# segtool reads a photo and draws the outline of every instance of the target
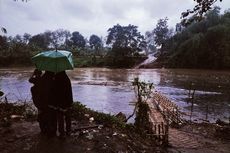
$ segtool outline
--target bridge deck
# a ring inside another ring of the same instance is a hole
[[[174,123],[179,124],[183,121],[182,120],[180,116],[180,112],[179,109],[176,104],[171,101],[165,96],[157,92],[154,92],[151,97],[146,103],[147,103],[150,109],[149,114],[149,119],[152,127],[152,131],[153,135],[160,139],[163,143],[168,143],[169,131],[169,124],[173,122]]]

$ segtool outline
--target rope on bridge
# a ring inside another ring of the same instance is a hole
[[[166,121],[170,123],[168,124],[175,123],[173,124],[178,124],[178,125],[183,123],[185,121],[183,121],[181,113],[178,106],[170,100],[165,96],[158,92],[154,92],[152,98],[153,96],[152,100],[152,104],[153,102],[156,106],[158,110],[163,116]]]

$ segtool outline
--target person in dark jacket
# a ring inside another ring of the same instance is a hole
[[[45,72],[41,79],[42,81],[42,91],[43,103],[45,104],[45,108],[43,109],[42,116],[43,117],[42,119],[45,125],[45,130],[46,128],[45,134],[50,137],[56,136],[57,124],[56,110],[52,108],[49,107],[49,106],[54,104],[56,99],[55,100],[54,85],[54,81],[55,75],[54,73],[49,71],[45,71]]]
[[[41,71],[37,69],[35,69],[32,76],[30,77],[29,82],[33,84],[34,84],[31,88],[32,99],[35,106],[37,107],[38,111],[38,116],[37,120],[38,120],[41,131],[42,134],[46,133],[46,124],[43,118],[44,118],[44,116],[43,112],[45,108],[45,105],[42,94],[42,71]]]
[[[40,108],[41,102],[41,79],[42,71],[41,71],[37,69],[35,69],[32,75],[29,79],[29,82],[33,84],[32,88],[31,86],[31,90],[32,98],[33,102],[37,108]]]
[[[35,86],[31,87],[32,99],[34,103],[38,110],[38,120],[42,135],[43,134],[49,136],[54,136],[56,135],[57,125],[56,111],[48,107],[49,104],[53,104],[55,99],[54,98],[53,90],[54,86],[54,73],[52,72],[46,71],[43,76],[42,73],[42,72],[36,69],[35,70],[32,76],[29,80],[29,82],[35,84],[33,85]]]
[[[64,136],[65,136],[65,134],[69,135],[71,130],[71,119],[70,108],[73,102],[72,89],[70,80],[65,71],[64,71],[57,73],[55,76],[55,93],[55,105],[57,108],[57,115],[58,131],[61,137]]]

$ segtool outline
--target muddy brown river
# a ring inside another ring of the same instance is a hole
[[[208,120],[212,122],[219,118],[228,122],[230,114],[230,71],[193,70],[187,69],[118,69],[96,68],[77,68],[72,71],[67,71],[72,83],[74,101],[80,101],[88,107],[98,111],[114,114],[119,112],[123,112],[127,115],[132,114],[133,106],[129,103],[135,101],[135,94],[131,83],[135,77],[139,77],[141,81],[152,82],[157,90],[165,95],[179,106],[184,113],[184,118],[194,120],[201,123],[204,120]],[[31,98],[30,89],[31,85],[28,81],[28,79],[32,73],[33,68],[8,68],[6,69],[0,69],[0,88],[5,94],[9,102],[31,102]],[[191,101],[188,97],[189,89],[195,89],[193,108]],[[0,101],[4,101],[3,97]]]

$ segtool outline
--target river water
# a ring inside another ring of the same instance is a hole
[[[76,101],[80,101],[88,107],[98,111],[114,114],[122,112],[128,115],[132,113],[133,107],[130,103],[135,101],[135,94],[131,83],[135,77],[139,77],[141,81],[152,82],[157,90],[165,95],[179,106],[184,114],[184,118],[194,120],[199,122],[207,119],[212,122],[219,118],[226,121],[230,115],[230,72],[226,71],[195,70],[185,69],[118,69],[96,68],[78,68],[67,72],[71,80],[74,99]],[[21,101],[24,102],[31,102],[31,98],[30,89],[31,85],[28,81],[28,79],[32,73],[33,68],[12,68],[8,69],[0,69],[0,88],[5,94],[9,102]],[[189,89],[195,89],[193,108],[191,101],[188,97]]]

